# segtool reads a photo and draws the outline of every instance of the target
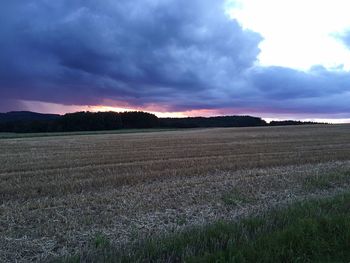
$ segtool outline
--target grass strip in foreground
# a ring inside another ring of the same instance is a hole
[[[286,208],[274,210],[262,215],[253,217],[236,222],[219,222],[210,225],[189,229],[183,232],[161,237],[145,240],[121,250],[114,249],[108,242],[98,242],[104,246],[95,246],[87,253],[64,260],[63,262],[182,262],[321,262],[350,262],[350,192],[331,198],[314,200],[296,203]]]

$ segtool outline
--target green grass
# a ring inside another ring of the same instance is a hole
[[[189,229],[183,232],[161,237],[157,237],[143,241],[120,250],[114,248],[106,241],[106,246],[92,249],[88,252],[61,261],[66,262],[205,262],[335,262],[350,262],[350,192],[333,198],[314,200],[297,203],[286,208],[272,211],[262,215],[253,217],[236,222],[219,222],[206,226]]]
[[[251,197],[246,194],[243,193],[237,189],[232,189],[232,190],[228,192],[223,194],[221,198],[224,204],[230,206],[238,206],[253,202],[254,200],[255,199]]]
[[[174,131],[179,130],[181,129],[171,128],[160,128],[158,129],[154,128],[150,128],[148,129],[125,129],[115,130],[95,131],[91,131],[69,132],[57,132],[35,133],[1,133],[0,131],[0,139],[10,139],[25,138],[46,137],[66,136],[79,135],[93,135],[114,134],[119,134],[138,133],[155,132],[170,131]]]
[[[347,173],[340,173],[336,172],[324,175],[325,174],[305,177],[304,181],[303,182],[303,186],[304,190],[308,191],[321,190],[326,190],[331,188],[337,185],[338,184],[342,184],[350,182],[350,171],[345,172]]]
[[[105,248],[110,246],[110,244],[108,238],[104,235],[100,233],[97,233],[93,241],[94,245],[96,249],[101,248]]]

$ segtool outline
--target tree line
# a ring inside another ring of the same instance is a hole
[[[126,129],[149,128],[154,128],[159,126],[159,119],[153,114],[142,112],[125,112],[121,113],[111,112],[99,112],[95,113],[91,112],[82,112],[70,113],[63,115],[47,115],[47,119],[43,119],[41,114],[34,114],[30,117],[28,117],[28,113],[23,112],[23,119],[20,119],[17,115],[15,120],[11,120],[7,119],[2,121],[0,116],[0,132],[32,133],[41,132],[62,132],[85,131],[92,131],[111,130]]]
[[[249,116],[231,116],[205,117],[171,118],[159,118],[155,115],[150,113],[137,111],[131,112],[82,112],[70,113],[63,115],[43,114],[28,112],[15,112],[0,114],[0,132],[30,133],[47,132],[62,132],[85,131],[98,131],[107,130],[130,129],[165,128],[194,128],[217,127],[241,127],[288,125],[305,124],[301,122],[290,121],[274,122],[268,124],[261,118]]]

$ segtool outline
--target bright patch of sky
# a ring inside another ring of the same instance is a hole
[[[252,30],[261,34],[264,39],[260,45],[261,52],[258,58],[260,65],[267,66],[280,66],[304,70],[307,70],[314,65],[322,65],[328,69],[341,70],[350,70],[350,50],[339,40],[339,35],[350,29],[350,0],[227,0],[227,11],[232,18],[236,18],[243,27]]]

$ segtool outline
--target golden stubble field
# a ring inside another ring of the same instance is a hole
[[[350,125],[317,125],[281,127],[200,129],[144,133],[62,136],[13,139],[0,139],[0,262],[21,262],[43,260],[74,253],[88,248],[96,235],[102,235],[107,238],[116,246],[150,235],[178,231],[189,226],[209,223],[219,219],[235,219],[296,200],[348,190],[350,186]]]

